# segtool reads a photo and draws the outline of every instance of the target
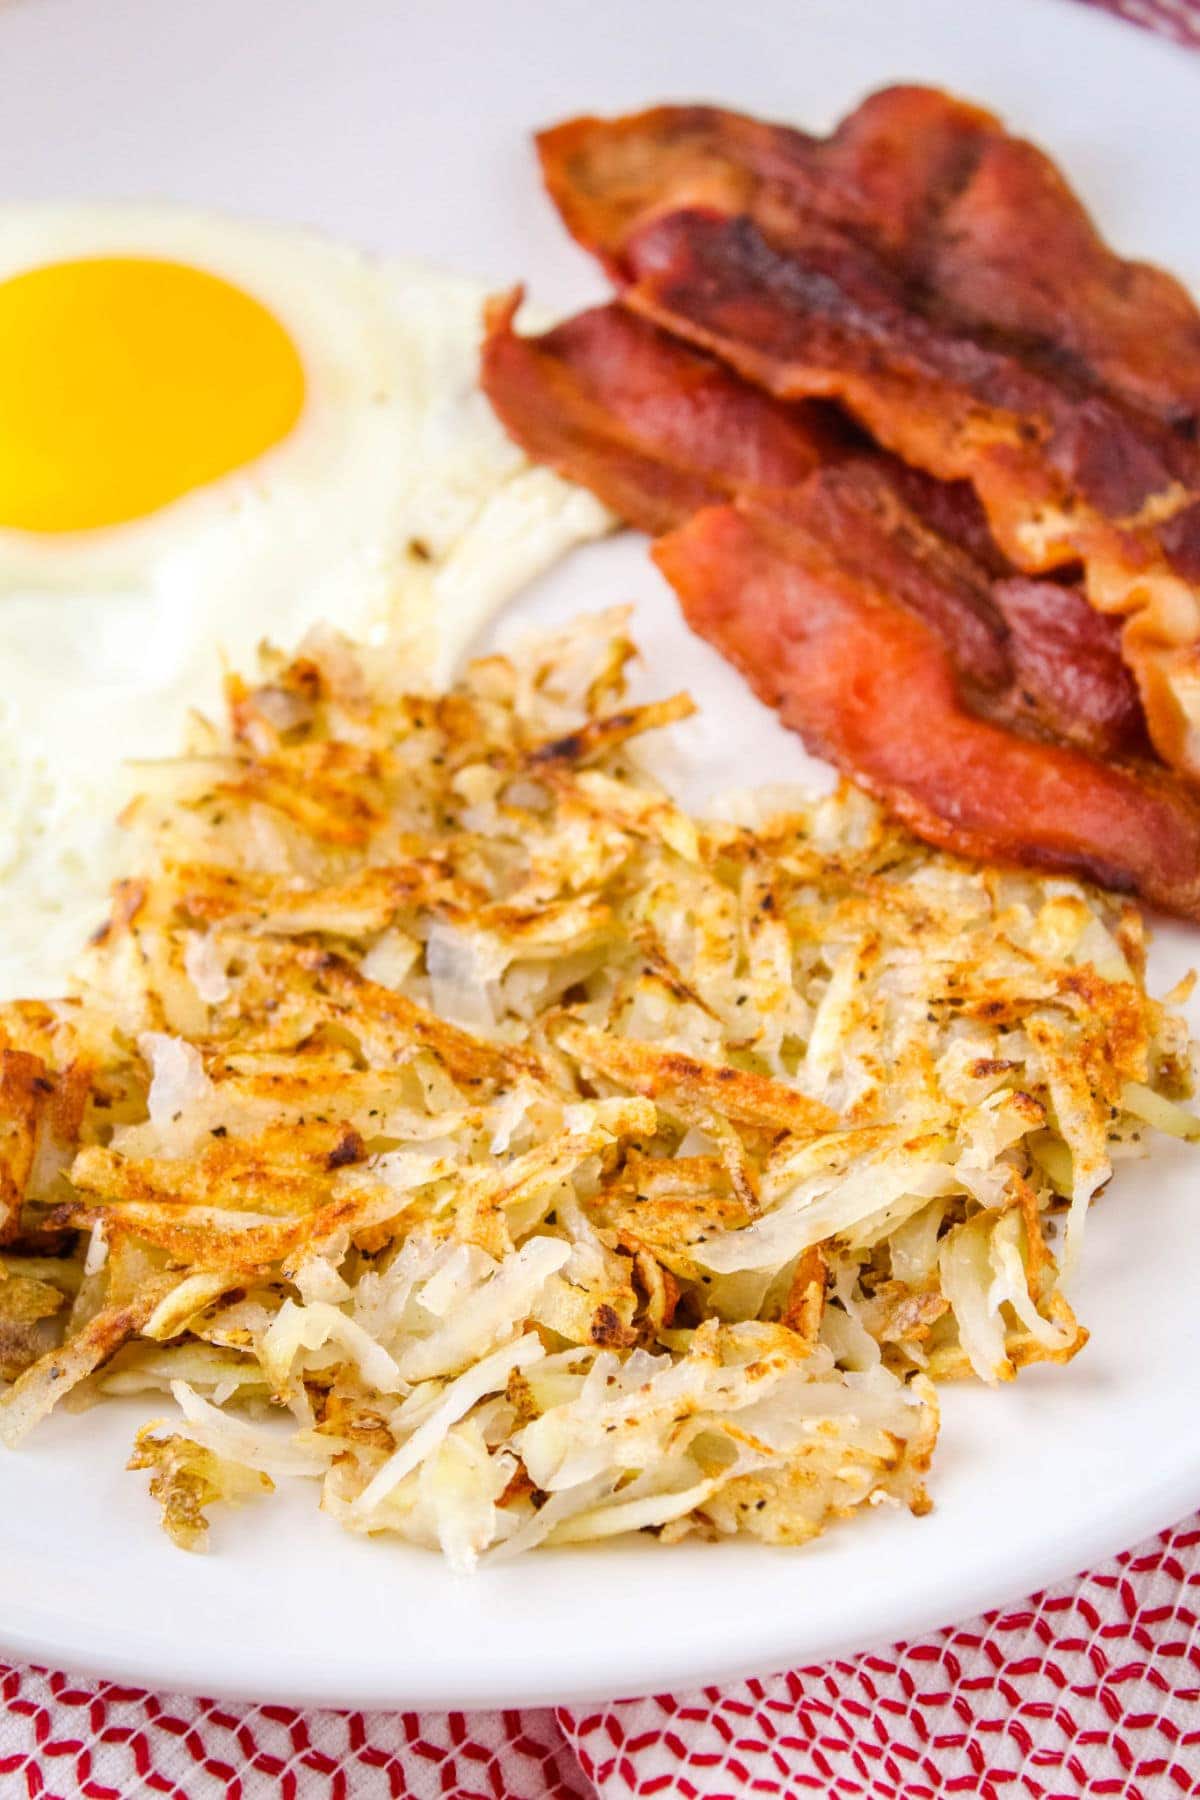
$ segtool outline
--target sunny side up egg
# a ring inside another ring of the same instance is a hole
[[[134,787],[129,762],[176,753],[189,709],[218,716],[223,668],[249,666],[261,639],[289,648],[320,621],[374,642],[392,642],[411,669],[441,682],[490,613],[573,544],[603,532],[611,522],[591,496],[528,464],[500,428],[476,382],[483,287],[305,235],[172,208],[38,206],[0,210],[0,997],[58,993],[84,937],[99,922],[121,852],[115,817]]]

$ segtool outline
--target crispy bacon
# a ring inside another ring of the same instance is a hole
[[[1149,750],[1136,689],[1121,659],[1116,623],[1096,615],[1075,587],[1049,579],[1007,575],[996,579],[963,547],[936,530],[915,508],[931,497],[897,479],[895,459],[876,455],[853,458],[827,468],[821,481],[810,481],[803,490],[806,526],[850,578],[879,589],[935,630],[949,652],[962,703],[979,716],[1023,733],[1059,739],[1100,757],[1117,758]],[[947,523],[961,520],[961,514],[947,506]]]
[[[848,441],[848,431],[838,431],[832,412],[817,405],[783,407],[761,391],[731,376],[725,368],[614,305],[593,309],[536,338],[517,336],[512,326],[522,297],[519,290],[489,305],[481,375],[483,387],[502,422],[528,455],[591,489],[623,519],[653,534],[669,529],[698,510],[742,492],[783,492],[797,485]]]
[[[1119,621],[1094,613],[1076,586],[1045,579],[1011,576],[991,583],[991,596],[1009,629],[1008,643],[1013,676],[1014,719],[1023,705],[1034,719],[1047,720],[1053,706],[1052,729],[1061,737],[1099,756],[1146,755],[1151,751],[1136,689],[1121,655]]]
[[[537,338],[519,337],[512,330],[516,296],[492,307],[483,359],[483,383],[500,417],[527,453],[588,486],[627,520],[653,533],[678,525],[700,508],[740,494],[770,500],[793,491],[819,466],[839,462],[838,506],[827,513],[829,541],[849,570],[881,583],[945,639],[972,707],[999,721],[1061,737],[1104,755],[1144,748],[1144,729],[1135,689],[1120,658],[1114,627],[1064,584],[1018,578],[997,550],[970,488],[943,484],[857,442],[819,407],[783,405],[616,306],[596,308]],[[844,529],[851,497],[855,521],[852,534]]]
[[[1027,573],[1084,564],[1089,602],[1102,611],[1126,616],[1123,652],[1137,676],[1153,738],[1163,756],[1200,775],[1200,587],[1193,567],[1200,512],[1200,313],[1169,275],[1110,252],[1051,162],[984,112],[927,89],[898,88],[871,97],[825,141],[709,107],[663,108],[617,121],[575,120],[538,140],[548,186],[573,234],[595,251],[621,284],[625,303],[657,324],[714,353],[781,398],[836,397],[889,449],[943,480],[972,482],[1006,558]]]
[[[1200,428],[1200,315],[1183,285],[1162,270],[1115,255],[1051,159],[1030,143],[1011,136],[992,113],[935,89],[897,85],[871,95],[825,139],[711,106],[663,106],[613,121],[583,117],[539,134],[538,145],[548,189],[574,236],[601,255],[619,279],[623,246],[635,228],[660,211],[696,208],[755,217],[769,234],[787,234],[799,221],[828,227],[833,240],[857,239],[895,267],[900,276],[967,322],[1006,334],[1060,366],[1069,361],[1086,385],[1100,386],[1193,439]]]
[[[882,798],[921,838],[958,853],[1068,871],[1119,889],[1134,890],[1153,903],[1192,918],[1200,918],[1200,807],[1179,779],[1154,765],[1111,766],[1067,746],[1031,741],[969,713],[959,695],[949,654],[932,630],[862,570],[850,571],[829,547],[828,513],[841,507],[837,470],[822,470],[783,505],[745,499],[706,510],[656,544],[653,557],[676,590],[689,623],[737,666],[758,693],[807,744]],[[856,525],[851,506],[844,523]]]

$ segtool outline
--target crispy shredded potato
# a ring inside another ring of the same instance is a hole
[[[453,1563],[630,1531],[735,1533],[796,1544],[864,1504],[898,1501],[920,1512],[938,1424],[933,1382],[970,1373],[994,1383],[1034,1360],[1069,1360],[1087,1338],[1061,1291],[1093,1196],[1150,1126],[1193,1138],[1191,1054],[1183,1021],[1144,991],[1143,925],[1133,907],[1064,880],[969,865],[922,847],[853,789],[745,823],[697,822],[681,812],[638,762],[638,735],[686,715],[688,700],[626,706],[624,617],[613,613],[474,665],[449,694],[399,694],[373,653],[316,635],[293,661],[268,653],[258,686],[231,680],[228,735],[200,727],[186,757],[151,769],[127,820],[137,851],[69,1000],[0,1008],[0,1436],[12,1444],[64,1396],[171,1394],[178,1416],[143,1429],[135,1450],[176,1542],[203,1548],[206,1506],[307,1477],[343,1526],[440,1548]]]

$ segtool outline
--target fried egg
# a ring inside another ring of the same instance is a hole
[[[41,206],[0,210],[0,773],[0,994],[58,992],[83,936],[99,921],[121,851],[115,817],[131,790],[128,763],[175,753],[190,709],[215,716],[225,667],[247,667],[263,638],[289,648],[322,621],[369,642],[394,644],[408,671],[441,683],[486,618],[529,578],[610,522],[591,496],[528,464],[500,428],[476,382],[484,287],[295,232],[168,207]]]

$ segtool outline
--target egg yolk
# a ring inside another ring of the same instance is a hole
[[[291,432],[303,407],[305,381],[300,356],[285,329],[259,301],[219,277],[173,261],[103,256],[34,267],[0,283],[0,526],[45,534],[106,527],[143,517],[192,490],[253,461]]]

